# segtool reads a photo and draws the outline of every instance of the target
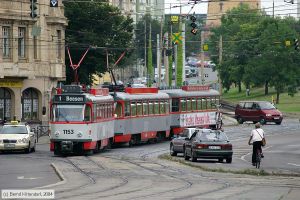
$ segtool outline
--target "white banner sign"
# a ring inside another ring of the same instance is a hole
[[[180,125],[181,127],[194,126],[209,125],[216,124],[216,112],[205,112],[203,113],[189,113],[180,115]]]

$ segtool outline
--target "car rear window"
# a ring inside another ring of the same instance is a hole
[[[202,132],[198,134],[197,133],[197,138],[202,141],[227,141],[228,139],[225,133],[220,131],[212,131],[208,132]]]
[[[3,126],[2,130],[1,128],[0,134],[27,134],[27,130],[25,126]]]

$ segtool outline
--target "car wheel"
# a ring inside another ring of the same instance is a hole
[[[30,153],[31,152],[30,143],[29,141],[28,147],[29,148],[25,149],[25,153]]]
[[[282,124],[281,123],[281,120],[280,122],[274,122],[278,125]]]
[[[185,160],[189,160],[190,157],[187,155],[187,152],[185,148],[184,150],[184,158]]]
[[[177,156],[177,152],[174,151],[174,147],[172,143],[170,146],[170,155],[173,156]]]
[[[242,117],[239,116],[237,119],[237,121],[239,124],[243,124],[244,121]]]
[[[228,157],[230,158],[226,158],[226,163],[232,163],[232,157]]]
[[[192,162],[196,162],[197,161],[197,157],[196,157],[194,152],[192,151],[191,150]]]
[[[266,122],[267,121],[263,118],[261,118],[259,122],[261,123],[259,124],[265,124]]]
[[[223,163],[223,158],[219,158],[218,161],[218,162]]]

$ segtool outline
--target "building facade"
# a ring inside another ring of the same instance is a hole
[[[30,122],[35,122],[48,121],[48,117],[49,103],[51,95],[55,90],[58,81],[65,81],[65,29],[67,25],[67,20],[64,15],[64,8],[60,0],[57,7],[50,7],[50,0],[39,0],[36,5],[37,7],[37,17],[30,17],[31,7],[31,0],[20,0],[16,1],[6,0],[1,0],[0,5],[0,120],[11,120],[15,115],[18,120]]]
[[[210,27],[220,25],[221,21],[221,16],[227,12],[229,10],[240,5],[241,4],[247,4],[251,7],[250,8],[256,9],[260,9],[261,7],[261,0],[239,0],[241,1],[235,0],[222,0],[218,1],[209,1],[208,5],[207,16],[207,21],[206,25]]]

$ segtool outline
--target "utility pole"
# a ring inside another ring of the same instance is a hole
[[[182,79],[184,83],[186,79],[185,68],[185,20],[183,17],[182,22],[182,46],[183,52],[182,57],[183,57],[182,61],[183,63],[182,78]]]
[[[202,29],[201,34],[201,67],[200,71],[201,77],[201,85],[204,85],[205,84],[204,73],[204,52],[203,48],[204,42],[204,32]]]
[[[275,9],[274,0],[273,1],[273,9],[272,10],[273,14],[273,18],[275,18],[275,12],[274,7]]]
[[[164,36],[165,40],[164,42],[165,46],[163,47],[164,53],[164,58],[165,74],[165,80],[166,86],[169,86],[169,62],[168,62],[169,60],[167,54],[167,50],[169,49],[168,40],[168,32],[166,32]]]
[[[145,44],[144,45],[144,63],[146,72],[147,73],[143,75],[146,75],[146,79],[148,83],[148,78],[147,80],[148,76],[147,61],[147,24],[146,22],[147,20],[145,16],[145,20],[144,35],[145,33],[144,40]]]
[[[175,65],[175,86],[177,86],[177,75],[178,71],[177,66],[178,68],[177,64],[177,60],[178,60],[177,56],[177,52],[178,46],[176,43],[174,46],[174,51]]]
[[[158,72],[157,76],[158,74],[157,86],[160,87],[161,79],[161,69],[160,54],[160,46],[159,48],[160,44],[160,37],[158,33],[157,35],[157,49],[156,47],[157,51],[157,74]]]
[[[220,67],[222,63],[223,51],[223,40],[222,35],[220,35],[219,44],[219,63]],[[218,71],[219,85],[219,92],[221,96],[222,94],[222,85],[221,76],[219,72]]]
[[[157,44],[158,52],[157,58],[158,64],[157,62],[159,72],[158,73],[159,77],[158,86],[159,88],[161,84],[161,70],[162,62],[161,64],[162,58],[161,60],[162,56],[162,40],[163,34],[162,36],[163,28],[163,16],[161,16],[161,22],[160,33],[160,37],[158,34],[158,46]]]

